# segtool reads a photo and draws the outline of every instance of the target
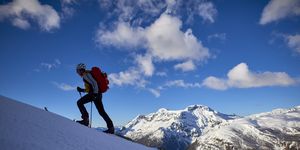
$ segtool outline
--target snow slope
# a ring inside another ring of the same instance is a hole
[[[0,96],[0,149],[3,150],[148,150],[152,149],[136,143],[131,142],[116,136],[103,133],[83,126],[68,119],[52,113],[15,101],[11,99]]]
[[[145,116],[141,115],[137,117],[126,125],[121,131],[121,134],[133,140],[146,145],[160,148],[165,149],[170,149],[174,150],[179,149],[186,149],[192,142],[195,138],[200,136],[208,128],[212,127],[237,117],[230,115],[226,115],[213,110],[207,106],[199,105],[192,105],[183,110],[168,110],[163,108],[154,113]]]

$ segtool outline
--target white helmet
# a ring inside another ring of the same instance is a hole
[[[86,69],[86,65],[82,63],[79,63],[76,68],[76,70],[84,69],[85,70]]]

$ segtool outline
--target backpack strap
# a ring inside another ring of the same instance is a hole
[[[89,71],[88,73],[86,73],[83,77],[84,81],[88,83],[89,84],[91,89],[93,92],[94,93],[98,93],[99,90],[98,85],[96,81],[93,77]]]

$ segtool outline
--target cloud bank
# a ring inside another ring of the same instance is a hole
[[[131,27],[129,24],[121,22],[117,25],[115,30],[111,31],[107,31],[99,29],[97,33],[97,42],[105,45],[128,48],[130,51],[134,51],[139,48],[143,48],[147,51],[143,54],[139,54],[135,55],[135,63],[136,65],[125,71],[122,71],[118,73],[114,73],[109,75],[112,84],[114,84],[118,86],[131,85],[139,87],[146,87],[147,82],[147,78],[153,76],[156,70],[155,65],[157,63],[161,63],[174,61],[181,62],[173,66],[175,70],[180,70],[184,72],[195,70],[197,67],[195,63],[207,60],[210,56],[209,49],[203,46],[200,40],[197,39],[193,34],[191,29],[187,29],[185,32],[181,30],[182,24],[181,20],[176,17],[164,13],[154,22],[149,26],[144,28],[140,27]],[[160,95],[158,90],[148,89],[148,90],[157,97]]]
[[[132,27],[127,23],[119,22],[114,31],[107,31],[100,28],[97,33],[96,38],[97,43],[104,45],[119,47],[130,48],[145,48],[147,53],[136,55],[135,59],[140,71],[147,76],[153,76],[155,69],[155,63],[152,61],[155,60],[158,62],[171,61],[183,61],[183,63],[178,64],[173,67],[177,70],[188,71],[196,70],[196,66],[194,62],[203,61],[209,58],[210,54],[209,49],[203,46],[200,40],[197,39],[193,34],[191,29],[187,29],[185,32],[181,31],[182,22],[176,17],[166,14],[162,14],[156,21],[149,26],[144,28],[140,27]],[[130,49],[131,51],[136,49]],[[114,76],[116,80],[117,76]],[[122,85],[121,83],[116,85]]]
[[[165,1],[147,0],[98,0],[101,8],[108,11],[108,20],[115,19],[112,26],[107,26],[105,20],[101,22],[96,34],[95,39],[98,46],[112,46],[122,50],[126,49],[134,58],[134,65],[125,70],[118,73],[113,73],[109,75],[112,85],[123,86],[129,85],[146,88],[146,90],[159,97],[159,90],[147,87],[147,79],[155,75],[162,77],[167,75],[165,73],[157,72],[157,65],[164,63],[175,63],[172,69],[186,72],[196,70],[199,63],[207,60],[211,55],[208,48],[203,45],[200,39],[195,36],[190,28],[183,29],[183,24],[191,24],[196,16],[202,19],[204,23],[214,23],[216,20],[217,10],[212,2],[187,0],[169,0]],[[187,19],[183,20],[183,14]]]
[[[76,89],[76,86],[72,86],[68,84],[64,83],[62,83],[52,82],[53,86],[54,85],[61,90],[66,91],[72,91]]]
[[[298,34],[294,34],[296,35],[287,35],[285,36],[286,42],[289,48],[293,49],[296,53],[300,54],[300,35]]]
[[[204,86],[212,89],[221,90],[225,90],[229,88],[249,88],[273,86],[289,86],[293,85],[297,83],[297,80],[290,77],[287,73],[283,72],[268,72],[270,71],[264,72],[254,72],[250,70],[249,69],[247,64],[245,63],[240,63],[232,69],[227,73],[227,78],[225,79],[212,76],[208,77],[203,81],[202,86]]]
[[[264,9],[261,16],[260,21],[259,23],[262,25],[281,20],[289,17],[298,16],[300,15],[300,1],[298,0],[271,0]]]
[[[56,29],[60,27],[60,18],[58,14],[50,5],[46,5],[46,4],[42,5],[38,0],[15,0],[13,1],[8,3],[4,5],[0,5],[0,21],[2,21],[6,19],[10,20],[12,24],[13,25],[22,29],[27,29],[31,27],[32,22],[36,22],[42,30],[46,31],[50,31],[54,29]]]

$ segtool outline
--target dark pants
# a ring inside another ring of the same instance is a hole
[[[90,102],[93,101],[99,113],[105,121],[107,125],[108,128],[112,128],[113,127],[113,123],[112,121],[105,111],[104,108],[102,101],[102,94],[100,93],[95,97],[91,94],[87,94],[79,99],[77,102],[77,105],[81,113],[82,117],[82,119],[88,119],[89,117],[89,115],[84,105],[85,104]]]

